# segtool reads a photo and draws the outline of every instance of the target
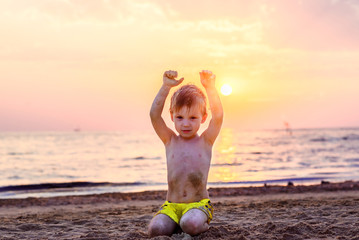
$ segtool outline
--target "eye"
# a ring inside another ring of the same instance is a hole
[[[181,116],[176,116],[177,119],[183,119],[183,117]]]
[[[197,119],[197,117],[193,116],[190,118],[193,120]]]

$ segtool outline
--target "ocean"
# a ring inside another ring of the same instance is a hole
[[[167,189],[166,180],[166,163],[164,146],[153,131],[146,132],[0,132],[0,198],[12,198],[43,197],[90,194],[96,194],[110,192],[132,192],[148,190],[163,190]],[[359,128],[304,129],[282,130],[241,131],[225,128],[221,132],[215,144],[208,181],[208,187],[259,186],[265,184],[285,185],[289,182],[296,184],[316,184],[322,181],[337,182],[349,180],[359,180]]]

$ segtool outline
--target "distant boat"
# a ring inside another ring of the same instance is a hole
[[[72,131],[76,132],[80,132],[82,130],[80,128],[76,128]]]

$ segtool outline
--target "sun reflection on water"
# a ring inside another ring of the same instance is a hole
[[[221,130],[222,131],[215,146],[214,151],[214,156],[212,162],[211,170],[209,174],[209,182],[226,182],[237,181],[239,178],[239,165],[241,165],[241,160],[239,156],[235,156],[238,151],[237,148],[234,144],[234,134],[232,129],[226,128]]]

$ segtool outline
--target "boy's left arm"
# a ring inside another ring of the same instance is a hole
[[[219,95],[215,87],[215,75],[210,71],[202,70],[204,71],[200,72],[200,76],[201,82],[205,89],[207,94],[212,115],[212,118],[207,129],[204,131],[202,135],[205,139],[206,140],[213,145],[220,131],[222,125],[223,119],[223,110]]]

